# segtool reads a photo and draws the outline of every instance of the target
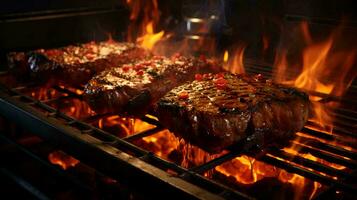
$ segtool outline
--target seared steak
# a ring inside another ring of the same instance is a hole
[[[66,84],[76,86],[84,84],[95,74],[111,67],[130,62],[147,57],[150,54],[145,50],[131,43],[120,43],[110,41],[97,43],[93,42],[79,45],[47,50],[41,49],[25,53],[10,53],[8,57],[10,67],[18,67],[24,72],[30,72],[32,76],[39,80],[47,81],[51,80],[54,83]]]
[[[271,144],[280,144],[292,138],[296,132],[302,129],[308,117],[309,100],[306,94],[295,89],[272,83],[270,80],[264,80],[261,76],[235,75],[227,73],[196,75],[196,81],[176,87],[159,100],[157,104],[157,112],[160,122],[167,127],[177,135],[209,152],[213,153],[218,152],[225,148],[242,141],[261,148]]]
[[[91,79],[85,87],[85,96],[92,108],[98,113],[118,113],[137,116],[145,114],[154,102],[155,102],[173,88],[186,82],[194,80],[195,73],[199,73],[210,72],[219,70],[216,64],[212,61],[208,61],[204,59],[189,58],[181,56],[175,56],[171,58],[156,56],[150,59],[140,61],[134,64],[126,64],[117,68],[112,68],[104,71],[100,74]]]

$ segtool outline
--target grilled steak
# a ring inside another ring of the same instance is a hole
[[[39,80],[48,81],[50,80],[54,83],[66,84],[69,85],[76,86],[84,84],[95,74],[111,67],[130,62],[138,59],[142,59],[149,55],[148,52],[132,43],[120,43],[110,41],[97,43],[93,42],[79,45],[47,50],[41,49],[26,53],[10,53],[8,57],[10,67],[17,67],[26,73],[30,72],[32,76]]]
[[[157,112],[160,122],[167,127],[177,135],[209,152],[214,153],[218,152],[225,148],[237,143],[245,145],[249,148],[253,146],[262,148],[272,144],[280,144],[292,138],[295,132],[301,130],[307,120],[308,114],[309,100],[306,94],[295,89],[272,83],[270,80],[264,80],[261,76],[235,75],[227,73],[196,75],[196,80],[190,83],[185,84],[175,88],[158,101],[157,106]]]
[[[204,59],[187,58],[182,56],[175,56],[171,58],[156,56],[152,58],[147,60],[140,61],[134,64],[126,64],[118,68],[113,68],[104,71],[89,81],[85,88],[85,96],[92,108],[98,113],[118,113],[137,116],[145,114],[154,102],[155,102],[173,88],[187,81],[194,80],[195,73],[199,73],[210,72],[219,70],[216,64],[212,61],[208,61]]]

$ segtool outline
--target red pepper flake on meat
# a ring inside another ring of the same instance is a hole
[[[139,70],[138,72],[137,70],[137,75],[141,76],[145,73],[141,70]]]
[[[87,54],[86,57],[88,60],[93,60],[95,57],[95,55],[93,54]]]
[[[131,67],[127,65],[124,65],[122,68],[123,71],[125,72],[129,71]]]
[[[203,76],[200,74],[195,74],[195,80],[200,81],[202,80]]]
[[[138,63],[140,64],[135,65],[134,68],[136,71],[139,71],[147,67],[142,63]]]
[[[217,88],[220,89],[225,89],[227,84],[227,80],[226,80],[223,78],[218,78],[220,79],[216,79],[214,82]]]
[[[184,91],[180,92],[178,95],[179,99],[186,100],[184,99],[188,99],[189,95],[188,92]]]
[[[222,78],[224,78],[224,73],[219,73],[215,75],[216,80],[217,79]]]
[[[206,80],[211,78],[211,75],[209,74],[203,74],[203,79]]]

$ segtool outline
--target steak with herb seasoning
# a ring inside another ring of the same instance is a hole
[[[191,58],[180,56],[174,56],[170,58],[159,56],[154,56],[153,58],[141,61],[134,64],[126,64],[121,67],[108,69],[104,71],[100,74],[91,79],[85,87],[85,95],[87,100],[93,109],[98,113],[119,113],[127,115],[139,116],[146,113],[151,106],[155,102],[173,88],[186,82],[194,80],[195,73],[216,72],[220,70],[217,64],[211,60]]]
[[[295,89],[272,83],[270,80],[265,80],[261,76],[235,75],[227,73],[196,75],[196,80],[192,82],[177,87],[172,90],[157,102],[157,111],[158,117],[161,123],[172,131],[178,136],[183,138],[187,141],[211,153],[216,153],[228,147],[238,143],[247,146],[243,148],[250,148],[253,146],[263,148],[271,144],[282,144],[293,137],[297,131],[301,130],[308,117],[309,100],[306,94]]]
[[[110,41],[97,43],[93,42],[77,45],[73,45],[56,49],[49,49],[47,50],[41,49],[25,53],[10,53],[8,56],[9,65],[13,68],[20,68],[17,72],[20,70],[24,73],[28,73],[37,80],[41,80],[47,82],[51,85],[56,84],[63,84],[73,86],[77,86],[85,84],[94,75],[108,68],[135,61],[135,60],[142,59],[150,55],[147,51],[132,43],[121,43]]]

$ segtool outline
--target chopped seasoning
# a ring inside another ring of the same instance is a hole
[[[212,77],[211,76],[210,74],[209,74],[203,74],[203,79],[206,80]]]
[[[141,63],[140,63],[136,65],[135,64],[134,69],[137,71],[142,70],[144,67],[145,66]]]
[[[223,78],[218,78],[220,79],[216,79],[214,82],[217,88],[220,89],[225,89],[227,85],[227,80],[226,80]]]
[[[217,79],[221,78],[225,78],[224,75],[224,73],[219,73],[215,75],[216,80]]]
[[[141,70],[139,71],[137,71],[137,75],[141,76],[145,73]]]
[[[195,74],[195,80],[200,81],[202,80],[203,76],[200,74]]]
[[[126,65],[122,67],[122,70],[125,72],[129,71],[131,67],[127,65]]]
[[[88,60],[93,60],[95,57],[95,55],[93,54],[87,54],[86,57]]]

